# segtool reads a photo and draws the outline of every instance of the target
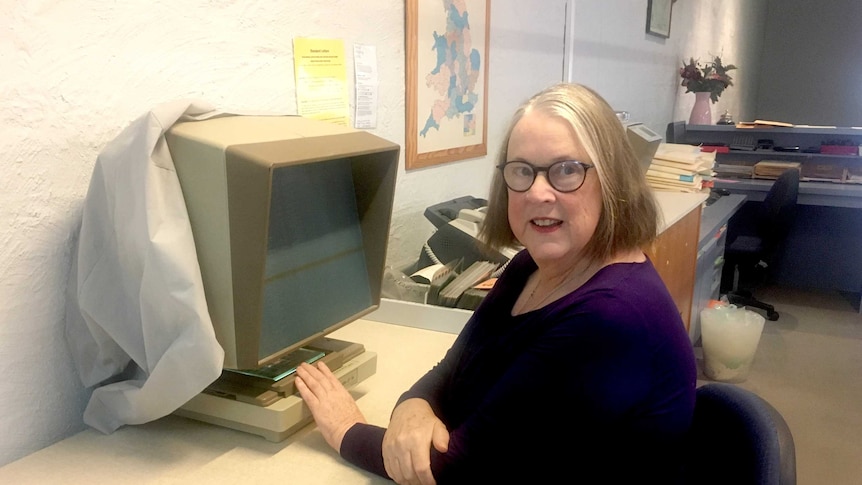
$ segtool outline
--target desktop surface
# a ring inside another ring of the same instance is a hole
[[[393,483],[347,464],[327,445],[313,424],[306,426],[282,442],[274,443],[254,435],[172,415],[143,425],[124,426],[108,436],[89,429],[0,468],[0,483],[129,484],[160,483],[178,484],[193,483],[250,483],[267,481],[330,484],[357,483]],[[385,426],[398,397],[422,375],[440,360],[454,341],[457,335],[360,319],[332,333],[333,338],[362,343],[369,350],[378,354],[377,372],[350,390],[369,423]]]
[[[699,235],[698,250],[702,249],[717,233],[743,205],[747,199],[747,195],[737,194],[729,194],[720,196],[711,203],[706,205],[702,212],[702,217]]]
[[[862,184],[845,184],[826,182],[817,182],[801,181],[799,188],[799,197],[798,204],[803,205],[851,208],[862,208]],[[732,193],[747,195],[750,201],[762,201],[772,185],[773,180],[748,178],[742,179],[728,179],[716,178],[714,187],[726,190]]]

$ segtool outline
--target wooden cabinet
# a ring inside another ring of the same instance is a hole
[[[693,294],[696,270],[698,245],[701,217],[701,205],[698,201],[695,207],[690,210],[662,231],[654,245],[646,251],[668,289],[676,305],[687,330],[690,330],[690,319],[692,311]]]

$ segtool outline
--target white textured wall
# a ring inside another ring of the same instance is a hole
[[[374,134],[404,145],[404,2],[393,0],[291,0],[277,1],[131,0],[116,2],[97,0],[0,1],[0,285],[0,466],[83,428],[81,416],[89,391],[81,388],[73,371],[64,336],[64,291],[81,208],[97,153],[126,125],[156,104],[182,97],[199,97],[221,108],[295,112],[292,47],[293,37],[343,38],[352,76],[352,44],[359,43],[377,46],[380,80],[379,124]],[[518,0],[497,0],[493,3],[489,140],[489,155],[496,153],[501,132],[514,106],[540,87],[561,78],[564,0],[547,0],[539,10]],[[398,264],[415,259],[433,227],[421,214],[428,205],[464,195],[486,196],[491,164],[486,158],[400,173],[389,258]]]

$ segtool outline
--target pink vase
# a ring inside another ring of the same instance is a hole
[[[701,124],[699,125],[708,124],[712,124],[710,92],[696,92],[695,94],[696,98],[689,119],[689,124]]]

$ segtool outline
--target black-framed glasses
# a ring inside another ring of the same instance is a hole
[[[574,160],[557,161],[547,167],[538,167],[524,161],[510,161],[496,166],[500,170],[507,187],[516,192],[527,192],[533,184],[538,173],[545,172],[549,184],[556,190],[564,193],[573,192],[579,189],[585,181],[587,170],[595,165]]]

